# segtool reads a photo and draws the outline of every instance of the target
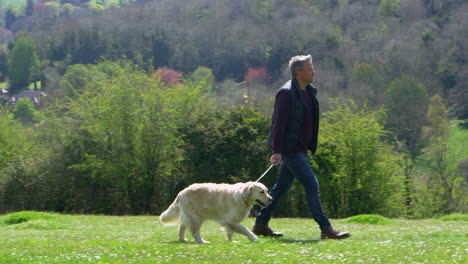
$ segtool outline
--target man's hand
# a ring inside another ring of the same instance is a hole
[[[279,165],[281,162],[281,160],[282,158],[280,153],[274,153],[270,158],[270,163],[275,166]]]

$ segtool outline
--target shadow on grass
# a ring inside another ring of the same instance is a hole
[[[280,238],[276,238],[273,240],[275,240],[282,243],[300,244],[313,244],[317,243],[321,241],[320,239],[298,239]]]
[[[300,244],[313,244],[317,243],[321,241],[320,239],[300,239],[280,238],[268,238],[272,241],[280,243]],[[203,245],[191,240],[183,242],[178,240],[175,240],[171,241],[161,241],[162,244],[184,245]],[[241,243],[239,242],[232,242],[235,243]]]

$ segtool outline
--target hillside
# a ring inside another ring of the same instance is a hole
[[[406,75],[411,76],[427,88],[429,96],[439,94],[445,98],[456,120],[468,118],[468,94],[464,88],[468,78],[468,55],[463,51],[468,50],[468,35],[463,25],[468,24],[468,2],[461,0],[440,1],[436,0],[381,0],[329,1],[314,0],[293,2],[256,0],[220,1],[216,0],[186,1],[158,0],[123,1],[120,7],[107,8],[100,5],[86,5],[86,1],[69,1],[68,5],[50,4],[33,11],[31,16],[23,16],[22,11],[12,20],[5,24],[14,32],[25,32],[36,40],[40,59],[44,62],[45,89],[55,89],[56,78],[64,73],[68,65],[94,63],[102,58],[115,59],[125,57],[146,66],[148,70],[165,66],[187,74],[192,73],[198,66],[205,66],[212,70],[221,88],[229,78],[241,83],[250,68],[266,68],[275,87],[287,77],[286,61],[290,56],[300,53],[312,53],[318,72],[315,85],[322,88],[319,96],[325,99],[342,94],[355,99],[359,102],[377,105],[384,103],[385,92],[393,80]],[[272,88],[266,93],[269,97],[277,88]]]

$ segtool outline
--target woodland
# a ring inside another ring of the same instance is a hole
[[[156,0],[29,0],[19,1],[0,0],[0,182],[0,213],[24,210],[120,215],[160,214],[181,189],[195,182],[222,182],[255,181],[268,167],[270,154],[267,139],[275,93],[280,86],[290,78],[287,63],[290,57],[299,54],[312,54],[316,72],[313,85],[318,89],[321,113],[318,152],[309,158],[320,183],[322,202],[329,217],[340,218],[361,214],[379,214],[389,217],[425,218],[452,213],[468,213],[468,2],[461,0]],[[276,216],[309,217],[303,189],[296,182]],[[24,98],[14,101],[23,91],[43,91],[39,104]],[[279,171],[275,168],[261,182],[271,188]]]

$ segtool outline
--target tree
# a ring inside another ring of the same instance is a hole
[[[19,37],[16,41],[11,52],[11,55],[9,59],[9,68],[10,88],[9,90],[11,94],[16,94],[21,90],[29,86],[31,81],[37,81],[40,76],[40,65],[39,60],[37,56],[36,46],[34,40],[28,37]]]
[[[447,115],[447,110],[442,97],[438,95],[434,95],[430,100],[426,116],[428,126],[423,126],[421,135],[423,139],[429,140],[434,139],[441,138],[445,140],[449,137],[449,121]],[[428,146],[429,145],[434,142],[429,142]]]
[[[5,14],[5,28],[10,30],[12,29],[12,25],[16,22],[17,17],[13,11],[11,10],[13,9],[8,9]]]
[[[354,66],[352,70],[350,84],[350,88],[354,98],[358,101],[363,102],[367,101],[370,106],[379,106],[382,102],[384,91],[382,91],[383,85],[383,78],[377,70],[375,66],[369,63],[359,63]]]
[[[35,105],[27,98],[21,98],[16,104],[14,109],[13,112],[15,119],[18,119],[24,122],[32,122],[34,119],[35,114],[36,110],[35,109]]]
[[[212,70],[210,68],[203,66],[198,66],[190,75],[191,79],[196,82],[205,81],[207,82],[207,86],[208,84],[212,88],[215,82],[215,77]]]
[[[151,76],[152,79],[161,81],[167,85],[176,85],[181,84],[181,79],[183,75],[181,72],[179,72],[167,67],[159,67]]]
[[[422,126],[426,123],[425,118],[428,105],[428,96],[426,87],[411,76],[403,76],[392,81],[385,93],[385,105],[388,109],[388,120],[387,127],[388,127],[395,131],[397,139],[403,142],[410,152],[412,158],[414,159],[418,153],[418,145]]]
[[[448,145],[449,129],[449,121],[446,115],[446,107],[441,97],[436,95],[431,98],[426,117],[429,125],[424,127],[423,132],[423,138],[429,142],[423,150],[418,162],[423,169],[419,174],[415,175],[413,183],[415,187],[414,197],[415,203],[413,210],[416,216],[423,217],[432,217],[439,214],[447,214],[455,212],[462,208],[465,201],[464,178],[461,172],[457,167],[457,163],[455,158]]]
[[[326,210],[332,217],[344,217],[358,214],[371,213],[379,213],[390,216],[405,215],[403,185],[404,187],[404,178],[402,164],[402,156],[392,150],[392,145],[382,140],[388,133],[383,126],[385,114],[382,109],[375,111],[370,110],[365,107],[359,108],[352,100],[346,101],[339,99],[331,99],[331,110],[326,112],[321,123],[321,131],[319,135],[320,147],[317,154],[313,158],[314,168],[321,184],[321,192]]]
[[[32,16],[34,9],[34,4],[33,0],[27,0],[27,2],[25,10],[25,16]]]

